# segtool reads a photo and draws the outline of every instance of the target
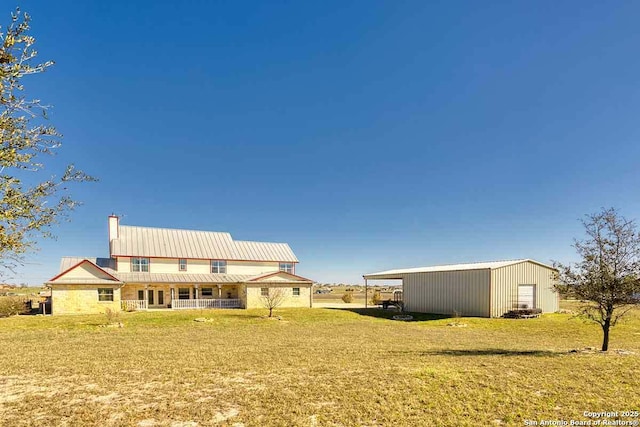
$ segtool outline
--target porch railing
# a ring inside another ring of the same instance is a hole
[[[147,310],[148,308],[148,301],[146,300],[122,300],[121,302],[122,310],[128,311],[143,310]]]
[[[171,303],[172,309],[203,309],[226,308],[242,308],[241,299],[175,299]]]

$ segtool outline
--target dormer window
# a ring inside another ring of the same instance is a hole
[[[294,264],[292,263],[279,263],[279,270],[288,273],[293,274],[294,270]]]
[[[225,260],[211,260],[211,273],[222,273],[222,274],[226,273],[227,269],[227,264]]]
[[[134,272],[149,272],[149,258],[141,258],[137,257],[139,258],[131,258],[131,271]]]
[[[179,259],[179,271],[187,271],[187,259]]]

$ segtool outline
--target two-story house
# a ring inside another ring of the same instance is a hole
[[[277,292],[284,295],[283,307],[310,307],[312,303],[312,281],[294,274],[298,260],[287,243],[254,242],[233,240],[230,233],[130,226],[120,225],[118,216],[109,216],[109,258],[64,257],[61,262],[60,273],[45,283],[52,289],[52,314],[104,312],[106,308],[117,310],[210,308],[257,308],[263,305],[264,298]]]

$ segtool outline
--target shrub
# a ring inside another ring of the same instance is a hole
[[[370,301],[372,305],[378,305],[382,300],[381,292],[379,290],[375,290],[377,291],[374,291],[373,295]]]
[[[0,317],[5,317],[20,314],[25,312],[25,303],[24,298],[20,297],[12,296],[4,296],[0,298]]]
[[[343,302],[348,303],[354,302],[353,301],[353,292],[345,292],[345,293],[342,297]]]
[[[105,313],[105,315],[109,324],[114,324],[119,322],[120,318],[120,312],[109,308],[106,308]]]

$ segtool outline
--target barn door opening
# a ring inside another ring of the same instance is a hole
[[[535,284],[522,284],[518,286],[518,309],[529,309],[536,308],[535,303]]]

